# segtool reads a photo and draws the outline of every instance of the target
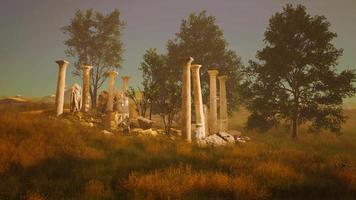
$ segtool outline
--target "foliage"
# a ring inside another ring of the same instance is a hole
[[[201,83],[203,98],[204,102],[208,102],[209,88],[209,76],[207,72],[210,69],[215,69],[219,70],[219,75],[227,75],[227,100],[229,112],[236,109],[240,103],[238,100],[238,92],[237,88],[239,84],[240,76],[239,71],[242,66],[241,61],[234,51],[228,49],[228,45],[224,38],[223,32],[217,24],[214,16],[207,15],[206,11],[203,11],[197,14],[191,14],[188,19],[183,19],[180,26],[180,31],[176,34],[176,38],[168,41],[167,47],[168,53],[168,65],[174,69],[175,75],[177,80],[181,80],[182,68],[184,59],[191,57],[194,57],[194,63],[200,64],[204,67],[201,68]]]
[[[150,112],[149,116],[151,120],[151,118],[153,109],[156,107],[156,102],[159,97],[159,92],[161,80],[166,78],[161,71],[166,63],[166,57],[163,55],[159,55],[156,50],[157,49],[150,49],[148,50],[147,50],[143,57],[143,61],[139,69],[142,71],[143,77],[142,86],[143,84],[143,90],[145,94],[145,100],[146,98],[148,103],[149,101]]]
[[[246,71],[244,83],[242,87],[247,106],[251,113],[247,124],[249,128],[257,127],[263,130],[267,130],[277,124],[282,120],[292,121],[292,136],[296,139],[298,132],[298,126],[309,121],[311,130],[328,129],[335,132],[339,132],[342,124],[345,120],[342,109],[343,98],[352,96],[356,92],[356,88],[352,85],[355,81],[356,75],[352,70],[345,70],[338,73],[336,67],[338,58],[342,55],[342,49],[336,49],[331,42],[337,35],[329,30],[330,24],[324,16],[312,16],[306,13],[306,8],[301,5],[294,7],[288,4],[282,12],[278,12],[272,16],[265,34],[266,47],[256,53],[260,63],[252,61]]]
[[[146,115],[147,110],[150,104],[149,102],[149,98],[147,98],[148,93],[144,90],[143,92],[139,87],[136,91],[134,88],[130,87],[126,93],[127,97],[131,99],[134,102],[136,111],[140,116],[145,117]]]
[[[149,49],[144,56],[143,55],[144,60],[141,65],[140,69],[143,73],[143,79],[144,93],[147,94],[147,98],[150,103],[150,112],[153,110],[160,115],[163,121],[166,134],[170,134],[171,129],[173,120],[179,109],[181,104],[181,90],[180,83],[176,76],[176,73],[173,68],[169,67],[167,64],[167,56],[158,54],[155,49]]]
[[[63,43],[67,46],[66,55],[77,59],[74,65],[73,75],[78,76],[82,76],[81,64],[88,64],[93,66],[91,73],[91,83],[90,92],[93,106],[96,106],[97,91],[102,85],[106,79],[106,75],[109,70],[116,69],[121,67],[123,49],[123,45],[120,39],[122,31],[125,25],[123,21],[121,21],[119,9],[105,15],[90,9],[85,11],[77,10],[73,19],[72,17],[70,24],[62,28],[64,33],[70,37]]]

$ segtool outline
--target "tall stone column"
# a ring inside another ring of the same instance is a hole
[[[58,64],[59,68],[57,84],[56,95],[55,103],[56,111],[56,116],[58,116],[62,114],[63,113],[64,99],[65,85],[66,69],[69,63],[68,61],[63,60],[59,60],[55,62]]]
[[[220,89],[219,87],[220,93],[220,122],[219,129],[222,131],[227,131],[228,129],[228,120],[227,107],[226,90],[226,82],[227,76],[218,76],[219,82]]]
[[[88,65],[84,65],[80,68],[83,70],[83,77],[82,96],[82,112],[88,112],[89,110],[90,104],[89,99],[90,93],[89,88],[90,90],[90,71],[92,68],[93,67]]]
[[[128,76],[124,76],[122,77],[123,83],[123,92],[127,92],[128,88],[128,84],[130,77]]]
[[[216,70],[208,70],[208,72],[210,80],[210,88],[209,107],[209,132],[210,134],[214,134],[218,132],[217,123],[217,106],[216,87],[216,78],[218,74],[218,71]]]
[[[203,104],[201,88],[200,77],[200,71],[201,65],[191,65],[192,73],[192,78],[194,93],[194,98],[195,112],[197,128],[196,131],[196,139],[201,139],[205,138],[205,128],[204,115]]]
[[[108,79],[108,99],[106,107],[106,111],[108,112],[112,112],[113,110],[114,104],[113,106],[114,101],[115,91],[115,81],[116,77],[118,74],[118,72],[114,71],[110,71],[107,73]]]
[[[191,141],[191,84],[190,71],[191,63],[195,60],[191,57],[190,57],[183,67],[182,84],[182,133],[183,139],[184,139],[189,142]]]
[[[204,118],[205,133],[205,137],[209,135],[209,125],[208,120],[209,122],[208,116],[209,110],[208,112],[208,107],[205,103],[203,106]]]

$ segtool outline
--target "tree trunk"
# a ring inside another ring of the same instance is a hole
[[[149,113],[149,119],[152,120],[152,103],[150,103],[150,107],[149,110],[150,108]]]
[[[299,133],[298,126],[298,117],[296,114],[293,118],[292,125],[292,138],[296,140],[297,138],[298,140],[298,131]]]
[[[298,128],[299,122],[299,110],[298,95],[296,95],[296,97],[294,101],[293,117],[292,122],[292,138],[296,140],[298,137],[299,132]]]
[[[91,96],[92,108],[94,108],[95,110],[96,106],[97,94],[98,89],[95,87],[93,87],[93,91],[91,92]]]

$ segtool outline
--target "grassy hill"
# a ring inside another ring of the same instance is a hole
[[[204,148],[192,144],[188,144],[178,139],[174,140],[165,136],[154,137],[142,136],[104,135],[100,130],[72,125],[49,116],[47,112],[20,112],[24,110],[39,109],[41,104],[17,108],[0,107],[0,199],[153,199],[356,199],[356,110],[346,110],[349,119],[343,129],[343,134],[337,135],[326,132],[312,134],[303,129],[299,142],[291,141],[287,128],[272,129],[268,133],[244,132],[244,134],[252,138],[251,142],[228,147]],[[229,120],[232,128],[241,130],[248,113],[242,109]]]

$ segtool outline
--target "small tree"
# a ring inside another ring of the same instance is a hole
[[[155,49],[149,49],[143,57],[144,60],[141,65],[140,69],[143,73],[143,80],[142,84],[144,87],[143,91],[150,104],[150,116],[153,111],[161,116],[162,120],[164,124],[165,132],[169,135],[172,126],[174,117],[180,109],[181,98],[180,96],[181,92],[180,83],[176,77],[176,73],[173,68],[169,67],[167,64],[167,56],[158,54]]]
[[[116,10],[106,16],[98,12],[94,13],[92,9],[84,11],[77,10],[74,17],[71,20],[70,24],[62,28],[64,33],[70,37],[63,43],[67,46],[66,55],[77,59],[74,65],[73,75],[78,76],[82,76],[81,64],[89,64],[94,66],[91,72],[91,82],[90,91],[92,104],[95,108],[96,104],[97,94],[98,90],[102,85],[106,79],[106,73],[110,70],[116,68],[121,68],[123,45],[120,39],[122,30],[124,26],[124,22],[120,18],[120,12]]]
[[[345,117],[342,111],[342,106],[343,98],[353,95],[356,91],[353,85],[356,76],[354,72],[349,70],[342,71],[338,74],[335,68],[338,59],[342,54],[342,49],[336,49],[331,42],[337,35],[329,30],[330,24],[324,16],[312,16],[306,13],[306,8],[300,4],[296,8],[288,4],[282,11],[273,15],[269,22],[269,26],[265,33],[265,39],[266,47],[257,53],[257,57],[262,63],[250,61],[250,65],[246,70],[243,94],[246,100],[247,106],[252,113],[248,120],[247,126],[251,128],[258,127],[265,130],[275,125],[282,120],[290,120],[292,124],[292,137],[297,139],[298,133],[298,125],[309,121],[311,130],[317,130],[325,128],[335,132],[340,131],[341,123],[345,121]]]
[[[144,89],[143,90],[146,98],[149,103],[149,117],[151,120],[152,114],[152,112],[155,106],[157,100],[159,96],[159,85],[158,85],[164,77],[160,77],[160,70],[163,70],[166,61],[166,57],[162,55],[159,55],[156,51],[156,49],[148,49],[143,57],[143,61],[139,69],[142,71],[143,76],[143,80],[142,84]]]

